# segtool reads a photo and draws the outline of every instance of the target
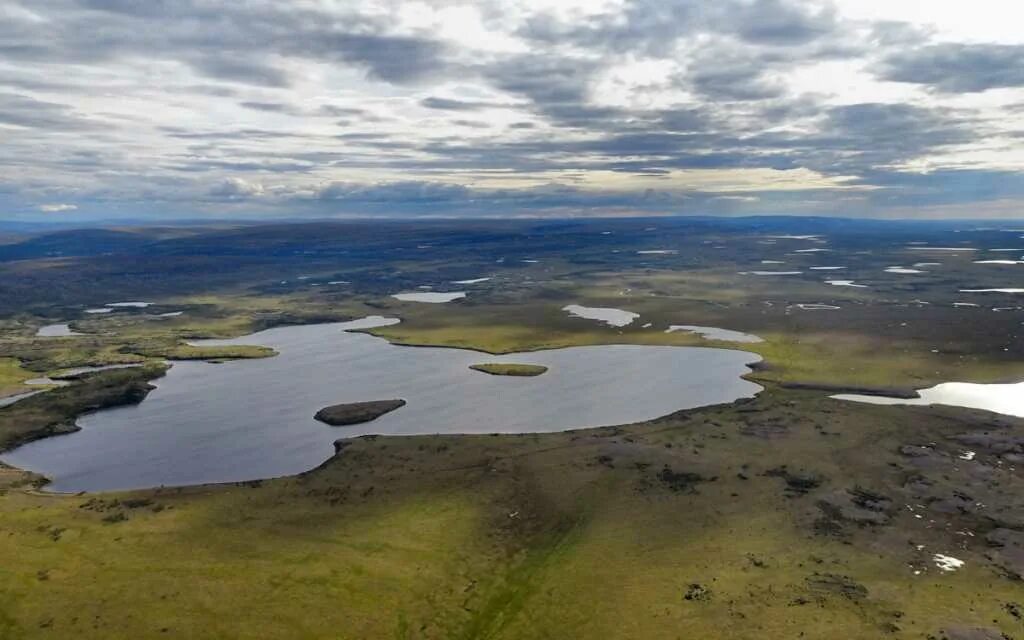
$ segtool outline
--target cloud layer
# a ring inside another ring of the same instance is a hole
[[[864,3],[784,0],[489,0],[462,3],[443,0],[314,0],[233,2],[229,0],[0,0],[0,218],[159,218],[213,216],[439,216],[735,214],[774,213],[889,216],[1024,215],[1024,45],[993,32],[990,42],[946,28],[888,16],[884,5],[864,18]]]

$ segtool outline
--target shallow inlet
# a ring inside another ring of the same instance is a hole
[[[830,396],[835,399],[882,405],[907,405],[924,406],[936,404],[986,410],[1011,416],[1024,417],[1024,382],[1013,384],[983,384],[951,382],[918,391],[919,398],[897,398],[882,396],[851,394],[841,394]]]
[[[715,348],[624,345],[588,346],[491,357],[468,349],[398,347],[371,335],[344,331],[388,324],[384,318],[370,318],[353,322],[276,328],[233,340],[201,341],[197,345],[264,345],[280,352],[273,358],[216,363],[177,362],[142,403],[81,416],[78,433],[32,442],[1,457],[6,463],[46,475],[53,480],[48,490],[63,492],[93,491],[247,480],[293,474],[312,469],[330,456],[335,439],[368,434],[503,433],[549,432],[648,420],[687,408],[729,402],[756,394],[762,387],[741,378],[760,357],[747,352]],[[348,427],[331,427],[314,422],[313,414],[324,406],[384,398],[404,398],[408,405],[369,423]],[[482,376],[468,365],[483,362],[528,362],[548,367],[549,371],[536,379]]]

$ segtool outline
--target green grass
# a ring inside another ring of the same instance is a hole
[[[12,395],[23,392],[27,390],[23,383],[26,380],[37,376],[33,373],[24,369],[18,359],[9,357],[0,357],[0,397]]]

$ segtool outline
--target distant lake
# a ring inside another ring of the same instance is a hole
[[[762,387],[741,378],[760,357],[747,352],[712,348],[623,345],[579,347],[495,356],[469,350],[396,346],[374,336],[345,331],[393,323],[380,317],[350,322],[275,328],[237,339],[201,341],[200,345],[264,345],[280,352],[276,357],[220,363],[177,361],[142,404],[105,410],[79,418],[80,432],[33,442],[2,456],[3,462],[46,475],[54,481],[48,489],[60,492],[94,491],[248,480],[300,473],[316,466],[331,456],[335,439],[367,434],[504,433],[548,432],[649,420],[685,408],[729,402],[756,394]],[[312,420],[315,411],[330,404],[402,398],[409,404],[374,421],[349,427],[330,427]],[[482,362],[512,362],[547,366],[549,372],[537,378],[482,376],[467,367]]]

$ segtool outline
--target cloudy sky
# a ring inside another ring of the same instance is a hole
[[[47,220],[226,217],[811,214],[892,217],[1024,217],[1024,9],[1007,0],[475,0],[0,0],[0,219]]]

